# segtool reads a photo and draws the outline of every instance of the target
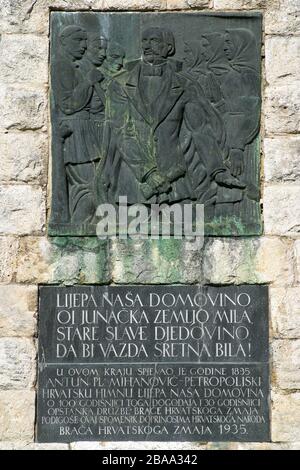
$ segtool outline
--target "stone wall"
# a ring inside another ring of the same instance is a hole
[[[0,449],[81,449],[174,448],[174,444],[110,443],[86,443],[39,445],[34,443],[36,369],[37,307],[37,284],[42,283],[204,283],[268,283],[270,287],[271,348],[272,372],[272,444],[206,443],[175,444],[177,449],[300,449],[300,158],[300,79],[296,72],[300,70],[300,0],[4,0],[0,0],[0,156],[0,415]],[[188,250],[185,242],[177,240],[116,242],[101,242],[96,239],[62,238],[50,239],[45,235],[49,204],[47,181],[49,156],[48,75],[49,13],[51,9],[74,10],[181,10],[236,11],[259,10],[264,13],[264,72],[262,137],[263,161],[262,181],[264,232],[263,237],[207,239],[201,251]]]

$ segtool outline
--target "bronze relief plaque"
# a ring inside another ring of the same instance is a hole
[[[259,143],[261,92],[261,15],[257,13],[230,14],[178,13],[79,12],[75,13],[53,12],[51,16],[51,109],[52,131],[52,199],[49,235],[95,235],[97,222],[97,206],[108,203],[117,208],[121,197],[126,196],[129,205],[142,204],[148,207],[152,204],[203,204],[205,212],[205,234],[210,235],[258,235],[262,232],[260,201],[260,152]]]

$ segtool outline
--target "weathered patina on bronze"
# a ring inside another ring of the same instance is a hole
[[[126,196],[129,204],[173,204],[202,203],[205,207],[205,230],[207,235],[252,235],[261,233],[259,174],[260,80],[261,18],[259,14],[139,13],[69,13],[57,12],[52,14],[51,81],[52,153],[52,202],[49,235],[95,235],[97,222],[96,207],[103,202],[118,206],[119,196]]]

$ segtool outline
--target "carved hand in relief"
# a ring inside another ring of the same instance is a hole
[[[222,186],[224,186],[230,188],[235,188],[244,189],[246,185],[238,180],[238,179],[230,175],[231,174],[227,171],[224,171],[217,173],[215,177],[215,181]]]
[[[72,133],[73,132],[69,125],[65,122],[61,122],[60,125],[60,130],[61,136],[63,140],[70,136]]]
[[[247,194],[248,198],[257,202],[261,201],[260,200],[260,191],[258,186],[251,183],[248,183],[247,188]]]
[[[170,188],[170,184],[157,170],[152,173],[151,173],[147,179],[147,184],[154,188],[156,190],[163,193],[167,192]]]
[[[87,78],[91,85],[93,85],[100,82],[104,80],[104,76],[103,75],[100,71],[95,68],[91,70],[90,70],[87,75]]]
[[[231,149],[229,156],[228,163],[228,165],[230,169],[232,175],[236,177],[241,175],[244,171],[244,163],[243,159],[244,159],[243,151],[239,149]]]

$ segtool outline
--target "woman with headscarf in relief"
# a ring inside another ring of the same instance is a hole
[[[251,143],[259,132],[260,86],[258,66],[255,62],[256,50],[257,47],[255,38],[251,31],[244,29],[234,29],[226,32],[224,46],[224,51],[228,60],[229,68],[227,73],[223,75],[221,85],[222,93],[226,102],[227,113],[226,114],[226,126],[228,146],[231,148],[229,157],[232,174],[237,176],[242,174],[245,166],[245,157],[244,153],[247,145]]]
[[[184,61],[185,66],[183,74],[194,81],[198,86],[199,103],[206,109],[206,114],[224,160],[228,157],[228,148],[226,145],[226,138],[225,125],[223,115],[226,111],[225,106],[225,102],[222,96],[220,85],[216,76],[228,69],[224,64],[223,35],[219,33],[212,33],[208,35],[204,35],[199,41],[186,41],[184,50],[185,54]],[[205,170],[201,165],[201,158],[193,150],[186,145],[187,150],[185,152],[186,160],[189,171],[196,194],[199,202],[199,193],[209,182],[204,178]],[[243,191],[235,187],[233,188],[224,188],[233,202],[237,202],[241,200],[243,196]],[[210,36],[210,40],[214,42],[212,48],[206,36]],[[192,141],[185,135],[185,143]],[[209,191],[211,194],[213,187],[209,186]],[[221,62],[221,52],[222,50],[223,60]],[[203,180],[200,179],[203,175]]]
[[[196,87],[199,104],[204,111],[208,123],[216,139],[222,156],[222,149],[225,144],[225,129],[221,117],[212,104],[212,97],[206,79],[207,70],[202,52],[201,41],[189,41],[185,42],[184,53],[184,69],[182,73],[187,79],[197,85]],[[193,190],[195,199],[199,202],[206,204],[206,216],[209,212],[212,217],[216,198],[217,190],[217,185],[212,183],[207,172],[204,164],[193,143],[192,135],[187,128],[183,125],[181,133],[181,141],[189,176]]]
[[[258,66],[255,61],[257,49],[255,38],[251,31],[244,29],[227,30],[225,35],[220,33],[209,33],[202,35],[206,42],[202,42],[202,46],[207,63],[207,69],[212,72],[220,87],[222,98],[218,107],[221,113],[226,130],[226,142],[228,149],[228,155],[225,160],[233,176],[238,177],[246,186],[246,196],[242,202],[231,206],[237,202],[233,191],[229,191],[224,188],[219,188],[217,201],[220,205],[215,215],[236,215],[243,218],[249,215],[255,215],[258,209],[257,204],[259,197],[259,191],[257,183],[257,163],[254,157],[255,149],[255,138],[258,133],[259,127],[260,92]]]
[[[216,76],[228,69],[224,63],[224,59],[221,63],[221,50],[224,57],[223,44],[224,42],[222,33],[211,33],[203,36],[200,41],[189,41],[185,43],[185,64],[187,73],[195,80],[199,83],[206,97],[213,105],[215,109],[222,113],[225,112],[225,105],[219,83]]]
[[[222,94],[226,104],[226,112],[224,117],[229,154],[227,163],[233,176],[239,177],[246,185],[246,197],[242,205],[236,204],[234,210],[235,215],[244,218],[257,216],[259,195],[257,162],[255,156],[255,138],[259,132],[260,120],[260,83],[258,65],[256,60],[257,46],[253,33],[249,30],[240,28],[226,31],[224,39],[224,52],[227,59],[228,69],[219,78]],[[219,197],[219,202],[227,202],[226,193],[223,194],[223,201],[221,191]]]

